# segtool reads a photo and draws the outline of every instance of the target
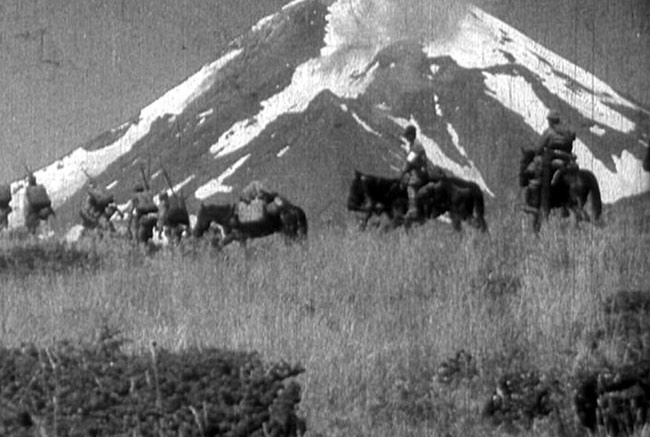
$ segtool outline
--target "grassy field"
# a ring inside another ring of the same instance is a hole
[[[276,238],[254,241],[245,251],[234,244],[219,254],[206,249],[165,251],[149,256],[125,246],[92,248],[104,259],[101,269],[81,267],[65,272],[43,272],[23,277],[5,273],[0,291],[0,333],[3,345],[14,346],[26,341],[46,346],[56,339],[91,340],[107,325],[129,338],[132,351],[145,350],[152,341],[173,350],[202,345],[260,352],[265,359],[299,362],[307,369],[300,379],[303,389],[302,411],[312,436],[505,435],[506,430],[492,428],[479,414],[501,374],[530,369],[554,374],[564,381],[581,370],[622,363],[618,347],[606,342],[596,350],[586,347],[589,335],[602,324],[602,300],[621,290],[648,290],[650,262],[646,256],[650,235],[639,235],[631,222],[611,223],[602,228],[584,226],[577,233],[570,222],[551,221],[538,237],[531,236],[520,214],[490,219],[490,233],[484,236],[469,229],[458,235],[446,224],[432,223],[407,233],[401,230],[391,232],[339,230],[311,234],[307,247],[286,247]],[[475,372],[451,385],[435,382],[440,364],[462,349],[472,354]],[[550,418],[525,431],[524,435],[557,435],[556,425]]]

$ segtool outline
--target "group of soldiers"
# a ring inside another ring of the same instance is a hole
[[[111,218],[117,214],[128,223],[126,231],[130,238],[145,242],[156,229],[159,234],[177,231],[176,237],[190,226],[188,213],[182,196],[169,195],[167,191],[160,193],[156,204],[153,193],[142,185],[136,185],[130,199],[122,209],[118,208],[111,193],[99,188],[91,179],[84,203],[80,210],[83,229],[116,232]],[[540,197],[540,208],[544,210],[544,190],[554,183],[560,169],[566,170],[577,169],[576,157],[572,152],[573,143],[576,137],[575,132],[562,124],[558,111],[552,110],[547,115],[548,125],[535,149],[535,158],[527,170],[532,175],[527,185],[530,191]],[[441,177],[445,174],[427,158],[423,145],[417,138],[417,128],[408,124],[402,135],[408,145],[408,152],[402,172],[402,180],[406,185],[408,197],[408,208],[405,219],[409,221],[418,221],[421,217],[422,211],[420,191],[428,181]],[[241,222],[263,220],[266,211],[277,195],[258,181],[252,181],[242,192],[237,208],[237,213]],[[26,190],[25,224],[30,233],[35,233],[39,223],[54,214],[49,197],[43,185],[37,184],[35,176],[29,173]],[[8,187],[0,188],[0,227],[7,228],[8,216],[12,209],[10,205],[11,195]],[[547,165],[544,156],[547,151],[551,155]]]
[[[151,190],[140,184],[136,185],[128,202],[120,209],[114,200],[114,196],[106,190],[100,188],[94,181],[90,181],[84,202],[79,212],[84,230],[97,230],[100,234],[107,233],[113,234],[117,232],[112,219],[116,216],[120,217],[126,224],[125,232],[128,238],[145,242],[153,237],[153,233],[157,230],[159,239],[165,231],[166,237],[170,238],[175,230],[182,232],[189,227],[189,218],[183,197],[175,194],[170,196],[166,190],[157,195],[157,203],[154,199],[155,197]]]
[[[169,240],[178,240],[190,231],[190,220],[183,196],[163,191],[156,196],[143,185],[137,184],[130,199],[122,209],[118,208],[112,195],[105,190],[101,190],[94,182],[90,182],[84,203],[80,211],[80,215],[84,229],[97,230],[101,233],[107,232],[116,233],[112,218],[117,215],[126,223],[126,234],[129,238],[142,242],[146,242],[155,236],[162,240],[163,235]],[[242,223],[260,222],[266,219],[268,213],[272,211],[274,203],[279,194],[268,189],[259,181],[254,180],[242,190],[236,209],[238,220]]]
[[[528,187],[533,196],[538,196],[535,204],[539,205],[539,211],[548,215],[548,190],[556,181],[561,170],[566,171],[578,170],[576,157],[573,153],[573,143],[576,138],[575,132],[568,127],[562,124],[560,115],[557,110],[551,110],[546,117],[548,124],[534,150],[535,158],[526,170],[530,176]],[[427,157],[423,145],[417,138],[417,130],[415,126],[408,124],[402,135],[408,145],[408,152],[402,172],[402,180],[406,182],[408,198],[408,209],[405,219],[410,222],[419,220],[422,213],[421,198],[421,190],[428,181],[439,178],[443,175],[440,169],[434,166]],[[545,155],[550,156],[546,162]]]

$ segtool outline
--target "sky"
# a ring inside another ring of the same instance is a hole
[[[24,165],[34,169],[44,166],[107,130],[122,124],[156,99],[207,64],[216,60],[227,43],[247,30],[261,18],[279,9],[288,0],[3,0],[0,4],[0,119],[4,121],[0,140],[2,183],[25,175]]]
[[[0,140],[2,183],[23,176],[25,165],[33,169],[46,165],[105,131],[120,125],[205,65],[217,59],[228,41],[247,30],[261,18],[279,9],[288,0],[5,0],[0,5],[0,115],[5,124]],[[650,2],[644,0],[478,0],[478,4],[541,43],[596,74],[620,92],[650,106]],[[365,13],[373,13],[368,1],[350,0],[349,4]],[[420,0],[398,0],[405,5],[400,10],[416,10]],[[395,7],[389,0],[381,0],[375,4],[384,8]],[[417,22],[408,19],[411,26],[417,28]]]

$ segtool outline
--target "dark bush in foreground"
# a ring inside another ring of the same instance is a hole
[[[0,273],[9,273],[23,276],[32,273],[59,273],[68,272],[74,269],[94,270],[100,266],[100,257],[92,251],[67,246],[60,242],[20,242],[22,243],[0,249]]]
[[[303,372],[302,368],[282,363],[269,365],[262,362],[257,354],[227,351],[217,349],[191,350],[176,353],[154,348],[149,353],[139,356],[126,355],[118,345],[105,342],[98,346],[77,346],[63,342],[51,348],[39,349],[31,345],[16,349],[0,349],[0,404],[7,413],[0,415],[0,435],[19,435],[23,432],[41,429],[43,435],[92,436],[123,435],[138,436],[298,436],[305,432],[305,423],[296,413],[300,397],[300,385],[291,378]]]

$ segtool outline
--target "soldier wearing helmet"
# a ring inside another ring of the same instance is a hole
[[[423,145],[417,138],[417,131],[416,127],[412,125],[408,125],[403,132],[402,136],[408,143],[409,150],[407,155],[405,164],[402,171],[403,179],[401,180],[406,180],[408,199],[408,210],[405,218],[407,222],[416,221],[421,218],[421,207],[419,204],[418,191],[427,181],[427,157]]]
[[[562,124],[559,112],[556,110],[551,110],[547,116],[548,126],[543,133],[538,143],[537,153],[541,155],[546,151],[550,151],[550,162],[553,179],[552,184],[557,178],[558,170],[577,168],[575,161],[575,156],[572,152],[574,142],[576,138],[575,132]]]
[[[576,136],[575,132],[562,124],[560,115],[557,110],[551,110],[547,115],[548,126],[542,134],[535,151],[536,157],[531,164],[534,178],[530,180],[529,186],[532,190],[530,194],[540,199],[540,205],[543,216],[547,217],[550,211],[550,187],[556,183],[563,171],[577,169],[576,157],[572,152],[573,146]],[[568,210],[564,207],[562,215],[568,215]]]

